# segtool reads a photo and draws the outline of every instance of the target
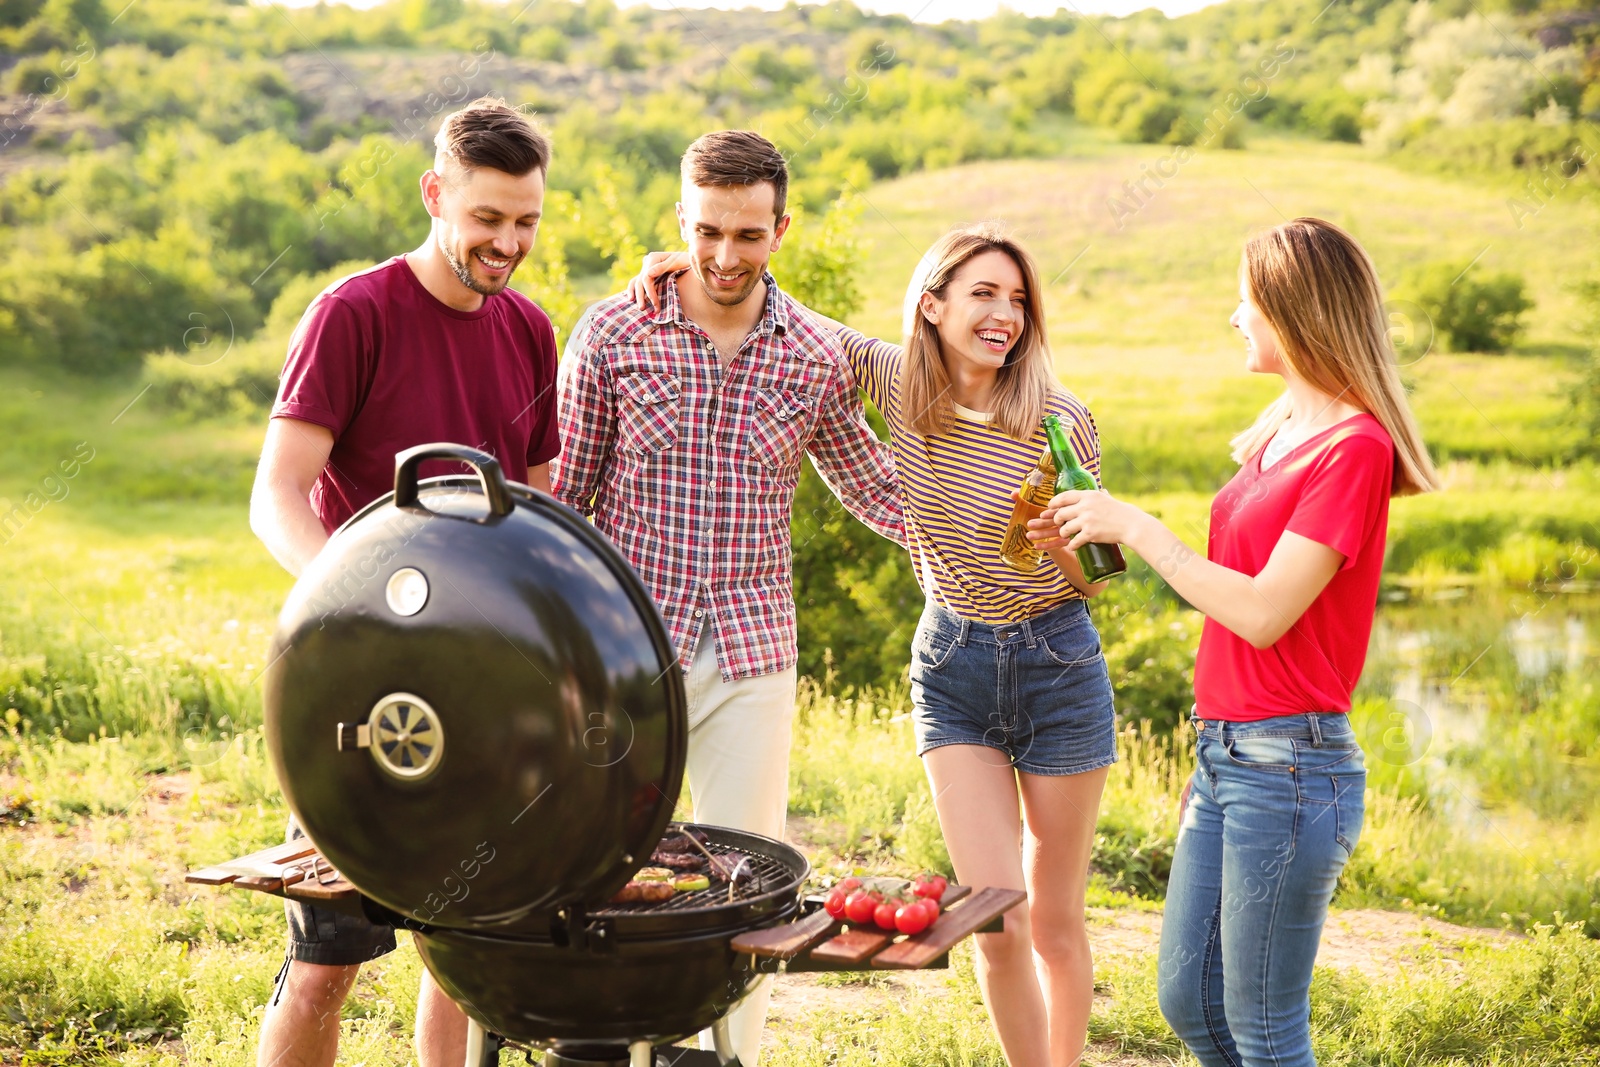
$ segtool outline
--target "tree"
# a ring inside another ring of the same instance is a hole
[[[1533,307],[1522,278],[1514,273],[1505,272],[1489,275],[1473,273],[1471,265],[1442,262],[1428,265],[1410,275],[1402,289],[1423,308],[1432,320],[1434,328],[1451,350],[1463,352],[1503,352],[1512,345],[1523,329],[1522,315]]]
[[[413,34],[430,30],[449,23],[461,17],[464,12],[464,0],[407,0],[402,15],[402,25]]]
[[[837,679],[845,685],[889,684],[898,679],[905,669],[910,638],[923,599],[904,550],[854,520],[808,464],[797,487],[791,524],[794,594],[798,608],[800,672],[821,678],[830,649]],[[773,262],[774,273],[787,293],[830,318],[846,320],[860,309],[862,299],[857,276],[864,252],[857,235],[861,205],[855,197],[841,197],[819,221],[796,216],[787,242]],[[879,419],[873,423],[880,436],[887,431]]]

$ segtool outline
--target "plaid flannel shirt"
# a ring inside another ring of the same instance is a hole
[[[684,669],[688,670],[707,617],[715,628],[721,676],[727,680],[783,671],[797,662],[790,534],[791,507],[805,452],[811,454],[823,479],[848,510],[876,532],[905,544],[901,497],[890,451],[868,428],[852,372],[835,335],[810,321],[768,275],[765,314],[725,369],[707,333],[684,317],[673,276],[660,283],[661,308],[654,312],[637,308],[624,293],[597,303],[573,331],[558,376],[558,416],[563,449],[550,471],[556,497],[585,515],[620,548],[646,583],[661,611]]]

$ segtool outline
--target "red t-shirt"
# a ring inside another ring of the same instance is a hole
[[[1333,548],[1345,558],[1339,570],[1291,629],[1268,649],[1259,650],[1212,619],[1205,619],[1195,670],[1196,703],[1201,718],[1244,721],[1311,712],[1349,712],[1354,687],[1364,667],[1383,562],[1395,453],[1390,436],[1373,416],[1361,413],[1311,438],[1262,471],[1260,453],[1250,458],[1214,500],[1211,511],[1208,559],[1251,576],[1260,574],[1285,530]]]
[[[486,298],[479,310],[468,312],[448,307],[429,293],[401,256],[334,282],[311,303],[293,335],[272,414],[328,427],[335,437],[328,463],[311,492],[312,507],[330,533],[359,509],[393,488],[396,452],[435,441],[467,444],[495,455],[509,480],[526,482],[528,469],[553,459],[560,450],[553,394],[557,361],[553,328],[543,310],[511,288]],[[466,471],[462,464],[430,460],[418,471],[421,478]]]

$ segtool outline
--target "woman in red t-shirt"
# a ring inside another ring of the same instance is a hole
[[[1140,553],[1182,597],[1206,615],[1195,671],[1197,765],[1176,846],[1160,949],[1159,1000],[1165,1017],[1204,1067],[1314,1066],[1309,1037],[1309,983],[1328,903],[1362,827],[1365,774],[1362,755],[1346,716],[1365,659],[1383,562],[1389,497],[1437,489],[1437,478],[1399,381],[1375,268],[1354,238],[1319,218],[1299,218],[1252,238],[1244,248],[1239,305],[1230,320],[1244,337],[1248,370],[1283,376],[1286,390],[1233,445],[1241,469],[1213,501],[1208,553],[1203,559],[1154,517],[1100,491],[1058,495],[1032,535],[1043,544],[1120,542]]]

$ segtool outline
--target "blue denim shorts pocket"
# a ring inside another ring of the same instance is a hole
[[[1063,667],[1074,667],[1086,665],[1103,658],[1102,648],[1099,633],[1085,614],[1080,621],[1049,634],[1037,637],[1037,643],[1052,662]]]
[[[916,631],[911,645],[912,659],[911,670],[914,677],[920,671],[935,671],[943,669],[951,660],[959,643],[959,635],[941,626],[930,624],[925,618]]]

